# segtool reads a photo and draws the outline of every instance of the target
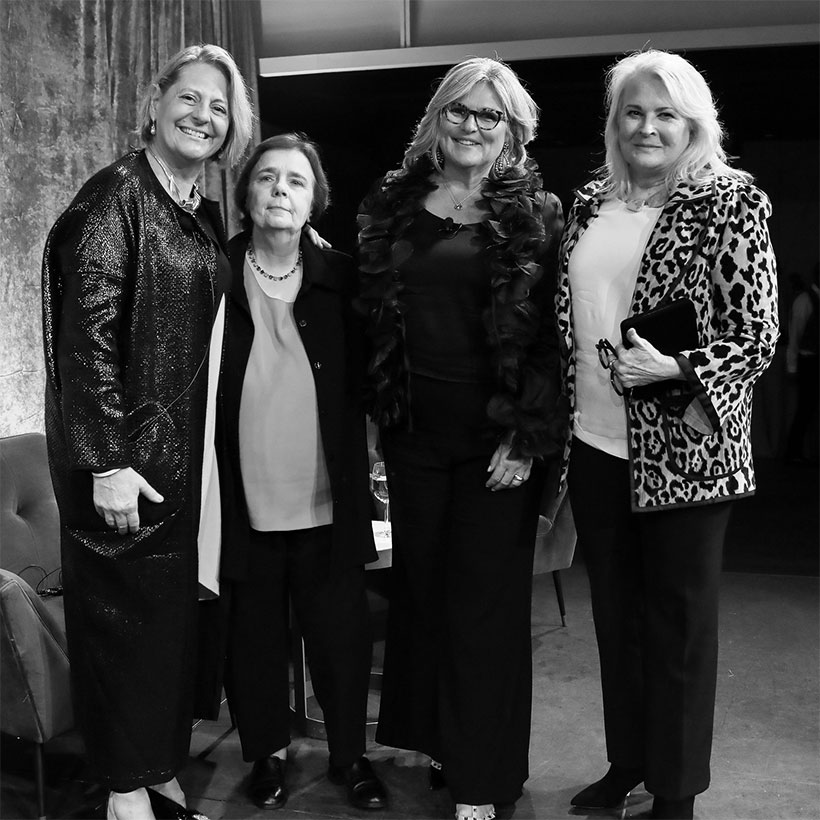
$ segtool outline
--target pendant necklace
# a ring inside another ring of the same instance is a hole
[[[176,182],[173,174],[163,161],[152,149],[148,148],[148,151],[158,164],[168,180],[169,186],[169,192],[174,200],[182,209],[191,214],[195,213],[201,203],[201,198],[196,183],[192,184],[192,196],[188,199],[183,198]]]
[[[647,196],[639,198],[630,198],[626,197],[620,198],[624,203],[627,210],[634,213],[638,213],[645,207],[659,207],[665,204],[668,198],[668,190],[666,184],[662,183],[661,185],[650,188]]]
[[[442,175],[442,181],[447,191],[450,196],[455,210],[462,210],[464,203],[482,186],[484,179],[480,180],[478,184],[469,191],[466,196],[459,200],[456,199],[447,181]]]
[[[302,252],[300,247],[296,261],[289,272],[281,276],[276,276],[265,271],[259,264],[256,258],[253,242],[251,241],[248,246],[246,254],[248,260],[253,270],[266,279],[276,282],[284,281],[291,277],[296,272],[302,261]]]

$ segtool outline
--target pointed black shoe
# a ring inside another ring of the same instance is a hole
[[[346,786],[348,801],[352,807],[362,810],[379,810],[387,807],[387,794],[382,784],[373,771],[370,762],[363,756],[349,767],[328,766],[328,778],[337,785],[342,785]]]
[[[288,793],[285,781],[285,761],[277,757],[265,757],[254,762],[246,789],[250,800],[260,809],[278,809],[285,805],[288,798]]]
[[[146,789],[149,799],[151,808],[156,820],[209,820],[206,816],[194,810],[189,809],[177,803],[151,788]]]
[[[650,817],[654,820],[692,820],[694,809],[694,796],[675,800],[655,796],[653,802],[652,811]]]
[[[428,789],[431,790],[436,791],[446,787],[447,783],[443,770],[440,764],[434,765],[431,763],[428,769]]]
[[[603,778],[582,790],[571,799],[571,805],[582,809],[608,809],[620,807],[633,788],[640,784],[643,780],[643,770],[635,768],[624,768],[612,764]]]

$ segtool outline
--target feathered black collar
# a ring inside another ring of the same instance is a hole
[[[369,366],[371,391],[368,404],[372,419],[385,426],[408,422],[409,389],[404,347],[404,307],[400,298],[403,286],[399,268],[413,253],[413,247],[405,237],[418,214],[423,210],[425,198],[437,186],[430,179],[435,170],[429,158],[423,155],[411,168],[388,173],[362,203],[359,216],[360,307],[369,318],[368,331],[374,349]],[[539,313],[529,294],[541,275],[539,257],[545,248],[547,199],[535,163],[529,159],[523,168],[513,168],[497,179],[484,179],[480,206],[490,214],[478,227],[490,273],[491,299],[484,316],[499,391],[515,396],[519,393],[522,363],[526,350],[536,336]]]

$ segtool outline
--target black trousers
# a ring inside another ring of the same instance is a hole
[[[331,526],[288,532],[251,532],[249,551],[248,580],[233,586],[228,655],[225,686],[239,733],[244,760],[254,761],[290,744],[288,652],[290,643],[288,620],[289,595],[302,632],[315,694],[323,711],[332,766],[348,766],[364,753],[367,703],[372,647],[363,565],[332,573],[330,566]]]
[[[530,610],[533,551],[543,473],[537,468],[523,487],[494,493],[485,488],[487,468],[495,446],[479,433],[486,421],[485,404],[477,387],[415,379],[413,386],[415,433],[382,431],[392,515],[393,556],[384,675],[377,740],[385,745],[421,751],[442,762],[454,800],[474,804],[515,802],[527,777],[531,706],[531,663]]]
[[[718,596],[724,538],[730,510],[728,502],[688,508],[636,513],[630,511],[628,462],[574,440],[569,472],[569,488],[579,542],[588,571],[601,670],[607,752],[610,763],[626,767],[643,767],[647,791],[671,799],[678,799],[704,792],[709,786],[718,650]]]

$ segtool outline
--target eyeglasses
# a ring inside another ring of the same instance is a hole
[[[493,130],[501,121],[506,119],[505,113],[490,108],[486,108],[479,110],[472,110],[461,104],[453,102],[443,107],[443,111],[444,117],[453,124],[463,124],[470,116],[474,117],[478,128],[485,131]]]
[[[600,365],[610,373],[610,383],[616,395],[623,396],[624,392],[624,388],[615,372],[611,367],[611,361],[613,358],[617,359],[617,354],[611,343],[606,339],[601,338],[596,345],[595,345]]]

